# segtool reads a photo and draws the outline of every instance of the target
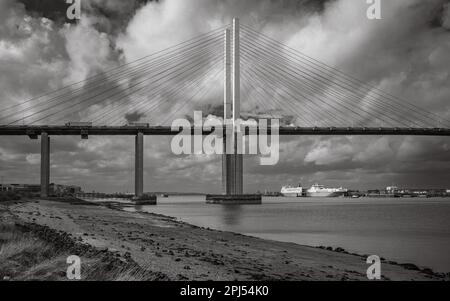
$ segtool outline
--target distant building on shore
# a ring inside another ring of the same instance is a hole
[[[40,185],[32,184],[0,184],[0,191],[12,191],[24,193],[36,193],[40,192]]]
[[[40,185],[36,184],[0,184],[0,191],[4,192],[5,191],[12,191],[20,193],[27,193],[36,194],[40,193],[41,189]],[[63,185],[52,183],[49,186],[49,194],[53,196],[57,196],[72,195],[83,192],[82,191],[81,187],[72,185]]]
[[[81,187],[72,185],[61,185],[52,183],[50,186],[49,191],[50,189],[50,195],[60,196],[69,195],[74,195],[82,192],[82,191]]]
[[[391,194],[397,193],[396,192],[400,189],[396,186],[390,186],[386,187],[386,193]]]
[[[368,190],[365,192],[358,194],[367,197],[373,197],[377,198],[384,197],[396,197],[394,198],[401,197],[450,197],[450,189],[420,189],[400,188],[396,186],[389,186],[384,189],[380,189]]]
[[[8,184],[0,184],[0,192],[11,191],[14,189]]]

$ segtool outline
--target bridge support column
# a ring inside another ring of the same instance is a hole
[[[238,195],[242,195],[244,193],[243,188],[243,155],[241,154],[237,154],[235,155],[234,156],[234,160],[235,168],[234,166],[235,172],[234,181],[235,190],[234,194]]]
[[[143,162],[143,157],[144,151],[143,153],[144,136],[142,132],[138,132],[135,138],[135,193],[136,197],[140,197],[143,196]]]
[[[231,33],[229,29],[226,29],[224,33],[224,120],[232,120],[232,106],[231,81]],[[222,156],[222,187],[224,195],[230,195],[234,194],[234,156],[226,151],[229,149],[226,142],[227,135],[233,134],[225,131],[224,136],[224,141],[223,148],[224,153]]]
[[[41,197],[48,197],[49,193],[50,175],[50,138],[46,132],[42,132],[41,135],[41,164],[40,177],[41,193]]]
[[[233,126],[236,120],[240,119],[240,40],[239,19],[235,18],[233,20],[233,39],[232,76],[232,100]],[[233,132],[234,140],[233,138],[234,148],[235,151],[233,156],[234,170],[233,181],[234,179],[234,195],[243,195],[243,154],[238,154],[238,147],[236,131],[235,127],[233,127]]]
[[[223,191],[225,195],[231,195],[235,194],[234,177],[234,155],[223,154],[222,169]]]

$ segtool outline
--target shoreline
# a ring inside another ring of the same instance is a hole
[[[136,213],[147,214],[151,216],[158,216],[171,219],[176,222],[183,223],[192,227],[206,230],[210,230],[220,232],[225,232],[232,233],[236,235],[241,235],[245,237],[249,237],[282,243],[292,243],[300,246],[326,250],[331,252],[335,252],[354,256],[363,258],[365,260],[369,255],[365,254],[365,255],[355,252],[350,252],[345,249],[341,247],[321,246],[304,245],[293,242],[285,242],[280,240],[276,240],[263,238],[256,236],[230,231],[224,231],[212,228],[198,226],[181,220],[176,217],[151,212],[141,211],[136,211]],[[405,262],[401,263],[397,261],[387,260],[386,258],[380,257],[381,262],[400,266],[406,269],[421,272],[425,274],[432,275],[441,278],[450,277],[450,272],[436,272],[431,268],[423,266],[421,267],[414,263]],[[110,208],[114,210],[122,210],[126,207],[135,207],[127,204],[120,203],[110,202],[106,207]]]
[[[146,212],[129,212],[121,209],[120,204],[99,204],[77,199],[60,199],[23,202],[8,206],[8,210],[19,223],[27,223],[65,233],[72,239],[97,249],[127,257],[133,260],[140,268],[153,273],[161,273],[171,280],[332,280],[367,280],[366,273],[368,266],[363,255],[348,252],[342,248],[314,247],[263,239],[242,234],[204,228],[189,224],[172,217]],[[421,268],[409,263],[399,263],[382,259],[382,280],[448,280],[450,274],[436,273],[428,268]]]
[[[446,274],[450,274],[450,270],[446,261],[436,261],[431,263],[421,257],[415,258],[401,252],[383,252],[379,250],[376,252],[372,250],[376,248],[359,248],[358,244],[347,244],[337,241],[316,240],[315,244],[310,243],[310,241],[300,236],[290,237],[286,237],[275,234],[273,235],[265,235],[266,232],[261,233],[257,232],[256,233],[241,231],[240,227],[225,227],[222,223],[218,228],[217,225],[206,222],[202,219],[198,219],[190,214],[186,216],[179,208],[175,211],[171,210],[161,210],[153,209],[154,206],[146,206],[142,208],[137,208],[134,204],[115,203],[113,200],[111,208],[133,212],[149,213],[158,215],[159,214],[183,222],[201,227],[205,229],[211,229],[219,231],[227,231],[253,237],[281,242],[294,243],[300,245],[330,250],[344,253],[366,258],[372,254],[378,254],[381,260],[390,263],[405,266],[418,271],[423,270],[437,275]],[[168,203],[171,207],[175,205],[181,208],[183,203],[179,202]],[[444,256],[443,249],[441,248],[435,250],[440,255]],[[430,200],[434,202],[440,202],[439,198]],[[271,229],[265,229],[269,234]],[[429,199],[426,204],[430,204]]]

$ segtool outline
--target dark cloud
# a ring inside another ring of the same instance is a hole
[[[136,122],[140,120],[141,118],[145,116],[145,114],[138,112],[135,111],[135,112],[125,114],[125,118],[128,123]]]
[[[23,4],[27,12],[33,16],[38,17],[44,17],[52,20],[58,23],[75,22],[75,21],[67,19],[66,14],[67,9],[70,4],[67,4],[65,0],[19,0],[19,2]]]
[[[153,0],[129,0],[125,1],[115,0],[81,0],[82,10],[84,14],[89,14],[97,17],[108,23],[102,22],[97,23],[100,30],[104,31],[113,32],[126,24],[133,17],[134,13],[144,5]],[[68,20],[66,13],[68,8],[71,4],[66,3],[66,0],[17,0],[17,2],[21,3],[29,14],[35,17],[43,17],[51,20],[59,24],[68,23],[76,23],[76,20]]]

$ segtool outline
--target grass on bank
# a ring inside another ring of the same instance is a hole
[[[23,233],[15,224],[0,223],[0,280],[27,281],[35,280],[44,281],[67,281],[66,272],[69,265],[66,263],[67,257],[71,255],[70,251],[56,248],[51,242],[47,242],[29,233]],[[81,260],[81,276],[82,280],[101,281],[136,281],[149,280],[149,274],[140,268],[132,267],[125,268],[116,266],[101,256],[91,257],[80,256]]]

